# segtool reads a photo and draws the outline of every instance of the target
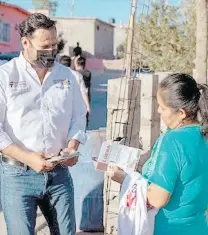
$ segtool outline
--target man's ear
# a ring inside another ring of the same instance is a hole
[[[22,45],[25,50],[26,47],[27,49],[29,45],[29,41],[27,37],[22,37],[21,40]]]

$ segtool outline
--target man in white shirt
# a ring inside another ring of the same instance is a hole
[[[57,33],[55,23],[44,15],[37,13],[31,15],[24,21],[20,25],[19,30],[23,47],[23,51],[19,57],[14,59],[0,67],[0,150],[2,154],[1,160],[2,172],[1,180],[2,204],[7,226],[8,234],[15,235],[34,235],[37,205],[41,209],[48,223],[52,235],[75,235],[74,197],[72,180],[68,170],[68,166],[72,166],[77,163],[77,158],[73,158],[60,165],[48,162],[46,158],[52,154],[58,155],[62,149],[67,148],[69,152],[78,148],[79,143],[85,143],[86,108],[81,94],[80,89],[72,72],[63,66],[54,62],[56,54],[57,42]]]
[[[73,70],[69,67],[71,67],[71,58],[68,56],[65,55],[60,57],[59,62],[60,63],[64,65],[69,68],[76,78],[77,81],[80,87],[81,92],[87,108],[87,111],[90,115],[91,110],[89,98],[88,93],[88,88],[86,88],[86,86],[84,82],[82,74],[77,71]]]

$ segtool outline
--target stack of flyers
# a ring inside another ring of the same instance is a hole
[[[50,156],[52,157],[45,159],[49,162],[54,163],[60,163],[67,160],[75,157],[79,157],[79,152],[78,152],[74,151],[76,152],[70,153],[70,154],[65,152],[57,156]]]
[[[101,148],[96,166],[96,169],[99,170],[103,171],[107,171],[108,169],[109,164],[118,166],[119,167],[127,173],[134,172],[140,159],[140,156],[142,152],[142,150],[136,148],[130,147],[113,142],[108,140],[108,141],[103,142]]]

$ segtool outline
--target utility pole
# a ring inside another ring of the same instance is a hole
[[[127,79],[131,79],[132,69],[132,65],[133,51],[133,47],[134,29],[136,16],[137,4],[137,0],[132,0],[131,9],[130,17],[129,21],[129,25],[128,30],[129,30],[128,34],[127,43],[127,47],[126,64],[126,77]]]
[[[70,15],[72,18],[74,16],[74,12],[75,0],[71,0],[71,4]]]
[[[197,23],[196,42],[196,79],[198,83],[207,83],[207,48],[208,44],[207,42],[208,38],[207,19],[208,15],[207,14],[207,0],[197,0],[196,3],[196,9]]]

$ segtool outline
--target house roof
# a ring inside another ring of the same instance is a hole
[[[62,19],[67,20],[86,20],[97,21],[110,27],[114,27],[114,25],[103,21],[97,18],[89,17],[51,17],[51,19],[56,20]]]
[[[14,9],[26,15],[30,15],[31,14],[27,11],[18,6],[6,3],[2,2],[0,2],[0,5],[2,5],[9,8]]]

